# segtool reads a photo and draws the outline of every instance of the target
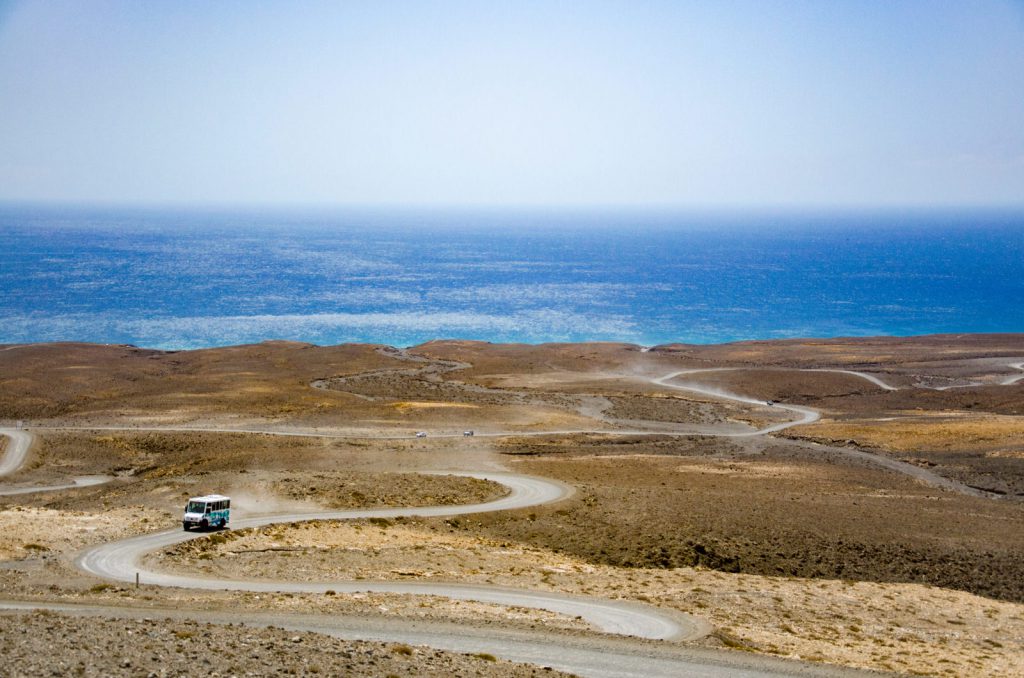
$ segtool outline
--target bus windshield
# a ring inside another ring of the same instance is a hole
[[[186,508],[186,513],[204,513],[206,504],[203,502],[198,502],[190,501]]]

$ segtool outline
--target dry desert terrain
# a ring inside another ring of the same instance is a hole
[[[81,344],[25,345],[0,350],[0,421],[8,460],[25,451],[0,480],[0,675],[194,675],[200,669],[210,675],[556,675],[539,648],[550,645],[568,672],[597,675],[589,660],[614,676],[618,660],[640,675],[670,675],[688,662],[728,675],[859,675],[870,672],[947,676],[1024,674],[1024,348],[1021,334],[770,341],[711,346],[598,344],[503,345],[441,340],[403,350],[375,345],[320,346],[283,342],[182,352]],[[232,496],[232,529],[184,534],[180,521],[186,499],[209,492]],[[118,577],[110,544],[168,534],[122,558],[141,578]],[[671,630],[642,632],[629,614]]]

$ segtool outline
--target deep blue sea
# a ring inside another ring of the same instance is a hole
[[[464,338],[503,342],[615,340],[647,345],[670,342],[708,343],[761,338],[1024,331],[1024,213],[993,211],[727,214],[608,211],[356,210],[327,212],[0,207],[0,343],[72,340],[177,349],[288,339],[323,344],[359,341],[405,346],[437,338]]]

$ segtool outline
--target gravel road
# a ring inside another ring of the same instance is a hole
[[[0,435],[8,437],[8,441],[5,453],[0,461],[0,477],[8,475],[19,469],[24,463],[33,439],[32,434],[24,430],[13,428],[0,428]]]
[[[72,614],[45,609],[26,612],[0,609],[0,655],[5,658],[0,675],[25,677],[52,676],[183,678],[196,675],[257,677],[287,675],[314,676],[458,676],[486,675],[498,678],[554,678],[567,675],[526,664],[516,664],[485,655],[448,652],[429,647],[415,647],[402,643],[353,640],[294,628],[289,629],[259,624],[246,624],[236,618],[226,624],[164,615],[131,618],[106,610],[81,609]],[[54,651],[53,638],[61,638],[59,653]],[[83,616],[93,611],[99,616],[89,619]]]
[[[694,375],[702,373],[733,370],[735,368],[703,368],[677,371],[656,379],[651,380],[654,384],[665,387],[709,396],[752,405],[766,405],[765,401],[729,393],[723,390],[705,387],[690,383],[670,383],[674,380],[682,376]],[[799,419],[776,424],[760,429],[742,432],[715,434],[724,437],[746,437],[769,434],[787,429],[799,425],[812,423],[820,418],[820,413],[814,409],[800,406],[777,403],[773,406],[780,410],[789,411],[800,415]]]
[[[34,439],[34,435],[29,431],[13,428],[0,428],[0,435],[8,438],[7,448],[0,462],[0,477],[9,475],[22,467],[26,460],[28,451]],[[76,476],[66,483],[43,486],[32,486],[18,487],[0,486],[0,496],[9,496],[49,491],[56,491],[91,486],[106,483],[113,479],[111,476],[103,475]]]
[[[351,639],[396,641],[464,652],[486,652],[509,659],[562,669],[587,676],[699,676],[866,675],[859,672],[725,652],[683,647],[672,643],[652,645],[613,639],[578,640],[554,639],[547,635],[411,622],[398,619],[375,620],[279,615],[219,615],[194,611],[172,611],[177,618],[222,623],[244,621],[249,624],[317,632]],[[145,554],[199,536],[181,531],[165,531],[101,545],[81,553],[75,563],[86,572],[108,579],[133,583],[138,572],[144,584],[202,589],[293,592],[366,591],[424,594],[543,609],[581,617],[607,633],[651,639],[688,639],[702,636],[711,630],[700,620],[638,604],[497,587],[409,582],[329,582],[309,584],[286,582],[222,580],[148,571],[140,564]],[[544,479],[504,473],[466,473],[473,477],[500,483],[509,488],[510,494],[492,502],[460,506],[292,513],[244,517],[233,521],[233,527],[253,527],[301,520],[447,516],[523,508],[560,500],[572,493],[566,486]],[[119,617],[153,613],[120,608],[0,601],[0,609],[19,610],[46,608],[67,614]],[[0,476],[12,473],[23,464],[33,437],[28,432],[15,429],[0,429],[11,440],[0,464]],[[692,384],[669,383],[680,377],[713,370],[681,370],[651,381],[656,385],[756,405],[764,402]],[[797,419],[755,430],[717,433],[726,436],[765,435],[819,419],[816,409],[776,403],[776,408],[799,415]],[[932,482],[944,479],[921,469],[893,461],[888,467]],[[650,431],[597,430],[530,432],[535,435],[588,432],[658,435]],[[326,437],[350,437],[318,432],[250,431],[256,433]],[[875,376],[846,370],[830,370],[855,374],[886,390],[894,390]],[[76,484],[24,490],[59,489],[81,486]],[[228,429],[201,429],[213,431],[242,432]],[[1003,382],[1013,384],[1024,375]],[[1024,371],[1024,363],[1012,365]]]
[[[277,628],[297,632],[312,632],[352,640],[394,642],[471,654],[485,653],[513,661],[551,668],[593,678],[676,678],[680,676],[699,678],[760,678],[790,676],[807,676],[841,678],[866,678],[877,673],[732,652],[667,644],[656,644],[610,638],[582,638],[552,635],[548,633],[433,623],[390,618],[369,618],[263,613],[232,613],[180,610],[5,601],[0,601],[0,610],[48,610],[71,616],[122,619],[158,618],[173,621],[189,620],[202,623],[228,624],[240,625]]]
[[[1024,380],[1024,373],[1019,375],[1015,375],[1007,378],[1002,381],[1000,385],[1013,385],[1022,380]],[[1024,362],[1019,362],[1008,365],[1014,369],[1024,371]]]
[[[141,563],[145,554],[202,536],[202,533],[173,530],[143,535],[94,547],[82,553],[76,560],[76,565],[86,572],[110,580],[134,583],[137,573],[143,583],[182,588],[271,592],[382,592],[445,596],[451,598],[542,609],[571,616],[579,616],[606,632],[652,639],[690,639],[705,635],[711,629],[698,620],[637,604],[569,596],[552,593],[485,586],[412,582],[392,582],[342,581],[315,583],[229,580],[149,571]],[[573,492],[566,485],[544,479],[507,473],[465,473],[458,474],[499,483],[509,488],[509,494],[491,502],[468,505],[288,513],[246,517],[232,521],[232,527],[245,528],[309,520],[341,520],[378,518],[450,516],[525,508],[561,500]]]

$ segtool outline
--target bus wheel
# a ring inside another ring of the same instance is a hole
[[[200,525],[201,529],[206,529],[210,526],[208,522],[205,518],[201,521]]]
[[[190,529],[190,527],[188,523],[186,522],[184,523],[183,524],[183,530],[185,531],[189,531]]]

